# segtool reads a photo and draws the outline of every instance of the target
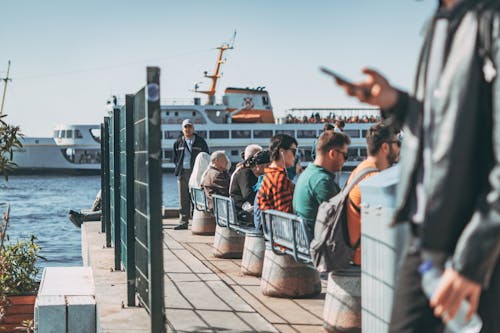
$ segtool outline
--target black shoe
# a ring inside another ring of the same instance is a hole
[[[174,227],[174,230],[187,230],[188,228],[188,223],[185,222],[185,223],[178,224],[178,225]]]
[[[69,213],[69,218],[72,223],[78,228],[81,228],[84,218],[83,214],[80,213],[72,210],[70,210]]]

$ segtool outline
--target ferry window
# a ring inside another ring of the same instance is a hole
[[[238,156],[239,155],[239,151],[237,150],[231,150],[231,155],[234,156]]]
[[[201,131],[196,131],[196,134],[205,139],[207,138],[207,131],[203,131],[203,130]]]
[[[164,139],[174,139],[178,138],[181,134],[183,132],[177,131],[165,131],[164,134]]]
[[[364,159],[368,156],[367,149],[368,148],[361,148],[360,151],[360,158],[361,156],[363,160]]]
[[[234,139],[247,138],[251,138],[250,134],[250,130],[232,130],[231,133],[232,138]]]
[[[177,112],[175,112],[174,115],[177,116],[180,114]]]
[[[273,135],[273,131],[271,130],[254,130],[253,132],[254,138],[271,138]]]
[[[172,160],[173,152],[169,150],[165,150],[164,153],[164,159],[170,161]]]
[[[167,110],[166,115],[169,116],[170,114],[169,110],[168,112]]]
[[[65,138],[66,136],[66,131],[65,130],[61,130],[60,133],[60,138]]]
[[[304,160],[307,161],[312,161],[311,149],[305,149],[304,152]]]
[[[196,116],[196,111],[193,111],[192,114],[193,117]]]
[[[66,130],[66,138],[72,138],[72,130]]]
[[[298,130],[297,133],[297,138],[315,138],[316,136],[316,130]]]
[[[215,130],[214,131],[210,131],[210,138],[213,139],[229,138],[229,131]]]
[[[349,154],[348,160],[351,161],[355,161],[359,160],[358,149],[359,148],[348,148],[348,156]]]
[[[362,137],[365,138],[366,138],[366,136],[368,132],[368,130],[362,130]]]
[[[80,130],[78,129],[76,129],[75,132],[75,138],[83,138],[83,137]]]
[[[358,138],[360,137],[359,130],[354,130],[350,129],[352,130],[344,130],[344,133],[348,135],[349,137],[354,138]]]
[[[293,130],[276,130],[276,134],[285,134],[289,135],[293,137],[295,137],[295,131]]]
[[[267,105],[269,104],[269,100],[268,96],[263,96],[262,99],[263,105]]]

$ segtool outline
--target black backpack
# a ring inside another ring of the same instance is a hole
[[[323,202],[319,207],[314,228],[314,238],[311,242],[310,247],[310,253],[314,264],[320,272],[328,272],[345,268],[349,265],[356,250],[360,244],[360,239],[354,246],[350,247],[349,236],[347,226],[346,206],[348,199],[348,195],[352,188],[368,174],[379,170],[375,168],[367,168],[360,171],[342,191],[327,201]]]

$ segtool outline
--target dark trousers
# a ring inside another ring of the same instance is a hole
[[[418,272],[418,268],[422,261],[420,250],[410,247],[403,264],[399,272],[394,297],[392,315],[389,332],[394,333],[425,333],[443,332],[444,326],[439,318],[434,317],[433,313],[429,305],[429,301],[421,289],[421,276]],[[497,264],[491,279],[491,283],[488,289],[481,294],[480,303],[478,313],[483,321],[482,333],[496,333],[500,332],[500,317],[499,313],[500,305],[500,266],[497,261]]]
[[[178,177],[178,189],[179,197],[180,213],[180,217],[181,223],[187,223],[191,215],[191,202],[189,190],[189,179],[193,170],[187,169],[183,169]]]

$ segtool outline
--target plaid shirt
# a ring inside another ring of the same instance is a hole
[[[284,168],[275,168],[267,167],[265,171],[263,182],[258,194],[258,206],[261,211],[272,209],[288,213],[293,213],[293,209],[292,205],[293,195],[295,185],[287,176]]]

